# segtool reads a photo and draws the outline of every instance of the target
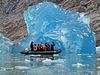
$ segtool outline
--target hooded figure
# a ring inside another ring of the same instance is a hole
[[[34,51],[34,42],[32,41],[30,45],[31,51]]]
[[[51,50],[54,51],[54,49],[55,43],[53,41],[51,45]]]

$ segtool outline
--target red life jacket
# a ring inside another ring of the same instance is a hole
[[[43,48],[42,44],[40,42],[39,47],[42,48]]]
[[[48,48],[45,46],[43,46],[43,49],[46,50]]]
[[[34,46],[34,49],[37,49],[37,46]]]

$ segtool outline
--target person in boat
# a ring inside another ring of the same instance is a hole
[[[40,51],[40,44],[38,44],[37,49],[37,51]]]
[[[34,47],[34,51],[38,50],[37,49],[37,47],[35,43],[33,49]]]
[[[52,41],[50,50],[54,51],[54,49],[55,43],[53,42]]]
[[[46,42],[44,46],[43,44],[43,50],[46,51],[47,49],[47,47]]]
[[[50,49],[50,45],[51,44],[47,43],[47,51],[51,50]]]
[[[43,45],[41,41],[40,46],[40,50],[43,51]]]
[[[43,50],[43,46],[42,43],[39,43],[37,47],[38,52],[39,51],[42,51]]]
[[[34,42],[32,41],[30,45],[31,51],[34,51]]]
[[[45,49],[47,52],[48,48],[48,43],[46,41],[45,45]]]

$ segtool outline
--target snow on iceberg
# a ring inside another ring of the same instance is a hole
[[[38,43],[40,42],[45,43],[47,40],[47,42],[51,42],[54,41],[56,45],[56,48],[60,48],[62,51],[62,55],[68,54],[70,53],[83,54],[87,53],[85,54],[91,53],[95,54],[96,53],[95,40],[94,34],[91,30],[89,24],[89,18],[88,18],[82,14],[68,10],[66,10],[58,6],[53,3],[48,2],[45,2],[41,3],[37,4],[39,5],[29,6],[28,8],[24,13],[24,19],[26,23],[28,34],[29,35],[20,42],[26,47],[27,46],[29,46],[30,41],[34,40],[34,42]]]

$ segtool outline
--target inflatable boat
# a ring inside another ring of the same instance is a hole
[[[44,55],[50,55],[62,53],[61,52],[60,48],[59,50],[53,50],[55,51],[50,50],[46,51],[34,51],[28,50],[30,51],[24,51],[20,52],[21,54],[30,55],[34,54],[35,55],[39,55],[37,54]]]

